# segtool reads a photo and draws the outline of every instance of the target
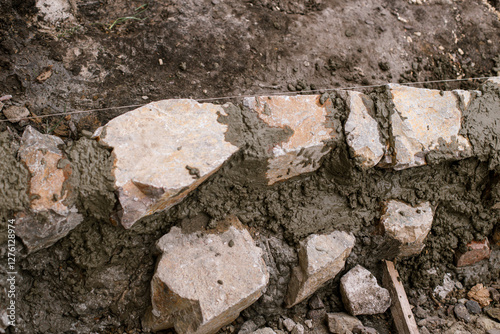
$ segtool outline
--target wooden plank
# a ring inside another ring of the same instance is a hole
[[[403,286],[401,280],[393,262],[384,260],[384,266],[383,285],[389,290],[392,300],[391,311],[398,334],[419,334],[418,328]]]

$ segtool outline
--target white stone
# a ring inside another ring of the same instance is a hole
[[[123,209],[121,223],[126,228],[130,228],[136,221],[145,216],[168,209],[178,203],[219,168],[238,149],[224,139],[227,126],[217,122],[218,114],[225,114],[222,106],[211,104],[200,104],[192,100],[164,100],[149,104],[113,119],[106,125],[98,129],[94,135],[102,144],[113,149],[114,166],[113,173],[120,203]]]
[[[293,329],[291,333],[292,334],[304,334],[305,329],[303,325],[301,324],[297,324]]]
[[[266,328],[262,328],[257,330],[252,333],[254,334],[276,334],[276,332],[272,329],[268,327],[264,327]]]
[[[403,257],[419,254],[425,246],[424,241],[431,229],[433,220],[433,211],[429,202],[425,202],[415,207],[406,204],[400,201],[394,200],[389,200],[383,204],[383,213],[380,220],[386,234],[401,243],[399,250],[398,256]]]
[[[299,266],[293,270],[285,300],[286,307],[291,307],[302,301],[311,295],[327,281],[334,278],[344,267],[346,260],[354,246],[355,240],[354,236],[345,232],[337,231],[327,235],[311,235],[304,240],[300,242],[299,255]]]
[[[349,115],[344,127],[347,143],[351,151],[351,154],[358,165],[365,169],[375,166],[382,158],[385,151],[382,143],[377,121],[372,116],[374,113],[374,108],[373,101],[367,96],[361,93],[353,91],[349,91],[348,96]]]
[[[363,326],[362,322],[358,319],[345,313],[328,313],[327,316],[328,323],[328,327],[331,333],[342,334],[352,334],[352,330],[357,326]]]
[[[441,300],[445,299],[449,293],[453,291],[455,287],[455,282],[451,279],[451,275],[450,273],[446,273],[443,278],[443,284],[435,287],[434,292],[434,294],[438,296]]]
[[[257,113],[259,118],[270,126],[280,128],[292,130],[293,134],[287,141],[273,146],[266,175],[269,185],[301,174],[314,171],[320,167],[320,159],[331,150],[325,143],[340,136],[335,129],[329,128],[327,117],[332,105],[329,98],[322,106],[319,95],[298,95],[296,96],[266,96],[245,98],[243,104]]]
[[[394,156],[387,155],[385,160],[391,161],[391,166],[397,170],[418,166],[426,164],[426,155],[433,151],[440,152],[452,159],[460,159],[472,156],[472,149],[469,140],[459,134],[461,126],[462,112],[459,108],[459,100],[456,94],[450,91],[444,92],[434,90],[415,88],[389,83],[388,88],[390,99],[394,109],[390,117],[393,141]]]
[[[283,320],[283,324],[288,332],[290,332],[295,328],[296,324],[292,319],[288,318],[287,318]]]
[[[248,231],[241,225],[236,217],[230,217],[219,223],[216,230],[184,234],[180,228],[174,227],[157,242],[157,247],[162,253],[151,283],[152,311],[144,318],[143,327],[155,331],[174,327],[178,334],[206,334],[213,333],[236,319],[240,312],[256,301],[262,294],[267,285],[269,277],[266,266],[262,258],[262,251],[254,243]]]
[[[351,315],[370,315],[383,313],[391,306],[391,298],[388,290],[379,286],[375,277],[366,269],[359,265],[357,265],[341,278],[340,285],[340,290],[343,302],[345,307]]]
[[[36,6],[45,19],[46,20],[52,23],[60,22],[65,20],[69,20],[73,21],[75,19],[71,13],[71,2],[77,3],[73,0],[36,0]]]

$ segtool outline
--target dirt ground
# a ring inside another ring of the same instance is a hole
[[[492,76],[500,73],[500,2],[496,0],[409,0],[257,0],[241,1],[219,0],[52,0],[0,0],[0,96],[9,94],[13,97],[4,103],[27,106],[33,118],[18,123],[0,122],[0,133],[8,129],[20,135],[27,125],[61,137],[70,145],[74,142],[81,158],[80,165],[88,164],[88,174],[92,175],[92,158],[107,159],[105,152],[86,157],[88,141],[82,138],[82,130],[92,131],[118,115],[148,102],[170,98],[191,98],[216,102],[237,101],[239,96],[378,85],[390,82],[419,82]],[[407,201],[430,200],[442,203],[425,253],[418,257],[401,262],[399,268],[412,301],[424,310],[422,320],[436,315],[445,320],[431,332],[445,332],[457,324],[444,305],[435,302],[427,295],[448,271],[467,288],[476,283],[494,284],[498,276],[500,258],[464,271],[449,267],[453,250],[474,238],[490,236],[500,215],[488,211],[484,216],[478,213],[487,206],[481,198],[495,176],[486,162],[473,159],[404,171],[395,175],[379,170],[365,175],[341,159],[347,151],[340,146],[317,173],[263,191],[228,183],[222,170],[193,196],[167,213],[153,216],[129,231],[118,229],[88,213],[87,219],[72,233],[52,247],[22,258],[22,301],[19,331],[28,333],[141,333],[140,319],[148,305],[149,284],[154,268],[153,243],[174,224],[180,224],[187,217],[210,220],[232,213],[264,235],[270,250],[281,262],[276,272],[285,278],[296,261],[293,249],[297,241],[310,233],[349,226],[360,240],[348,262],[349,268],[360,263],[376,271],[375,265],[361,256],[368,246],[376,246],[381,239],[372,232],[380,201],[392,197]],[[276,301],[267,303],[264,298],[223,331],[229,333],[248,319],[264,319],[268,326],[278,326],[280,315],[304,320],[307,311],[307,302],[285,311]],[[417,84],[416,86],[443,89],[477,89],[484,80],[467,80],[454,82]],[[338,280],[319,291],[329,311],[342,310],[337,296]],[[386,315],[361,318],[382,333],[389,333],[394,329],[390,317]],[[286,287],[276,278],[268,295],[280,295]],[[462,324],[464,332],[483,333],[475,324]],[[307,227],[300,225],[306,216],[312,221]],[[97,109],[105,109],[92,112],[63,114]],[[335,226],[328,225],[333,218],[339,223]],[[437,274],[429,274],[433,266],[437,267]],[[240,195],[233,199],[235,188]]]

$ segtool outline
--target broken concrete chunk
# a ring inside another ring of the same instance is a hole
[[[292,134],[288,141],[275,145],[272,150],[266,175],[269,185],[304,173],[311,172],[319,168],[321,158],[331,150],[325,143],[339,137],[339,132],[327,126],[327,116],[332,105],[329,99],[321,105],[319,95],[298,95],[296,96],[269,96],[245,98],[243,104],[258,114],[259,118],[272,127],[276,127],[293,130]]]
[[[59,137],[41,134],[29,125],[23,134],[19,151],[20,159],[27,167],[31,175],[29,192],[31,200],[30,205],[30,211],[18,213],[16,223],[16,233],[31,252],[48,247],[66,235],[80,223],[83,219],[75,207],[68,207],[66,202],[71,191],[71,187],[67,181],[72,173],[72,167],[58,146],[65,144]],[[61,164],[61,160],[68,163]]]
[[[459,267],[468,266],[490,257],[491,251],[488,239],[485,239],[481,241],[472,241],[467,244],[467,251],[464,253],[458,251],[456,254],[456,266]]]
[[[357,265],[341,278],[340,285],[340,289],[344,305],[351,315],[369,315],[383,313],[391,306],[391,300],[389,291],[379,286],[376,279],[368,270],[361,266]]]
[[[459,100],[460,105],[460,109],[463,111],[467,110],[470,104],[476,97],[481,95],[481,91],[473,91],[457,90],[452,91],[456,94]]]
[[[388,90],[391,102],[394,110],[390,117],[394,155],[388,158],[392,163],[392,167],[397,170],[418,166],[426,165],[426,155],[431,152],[439,153],[448,159],[461,159],[472,156],[472,149],[469,140],[459,134],[461,126],[462,112],[459,107],[459,98],[452,92],[416,88],[393,84],[388,84]]]
[[[219,168],[238,148],[225,140],[226,125],[217,122],[218,114],[225,114],[222,106],[211,104],[199,104],[194,100],[165,100],[151,103],[113,119],[106,125],[98,129],[94,135],[102,144],[113,149],[114,164],[113,173],[120,203],[122,207],[121,222],[125,228],[130,228],[136,221],[145,216],[168,209],[178,203]]]
[[[355,240],[354,236],[345,232],[336,231],[327,235],[311,235],[304,240],[300,242],[299,257],[299,266],[293,270],[285,301],[287,307],[291,307],[302,301],[311,295],[327,281],[334,278],[343,268],[346,260],[354,246]]]
[[[157,247],[162,253],[151,283],[152,299],[152,310],[146,317],[142,325],[149,330],[156,331],[173,327],[178,334],[195,333],[199,334],[213,333],[236,319],[240,312],[255,302],[262,294],[268,282],[269,277],[266,266],[262,258],[262,251],[255,244],[247,230],[242,227],[237,218],[231,217],[220,223],[217,230],[188,234],[184,234],[180,228],[174,227],[157,242]],[[233,247],[228,245],[232,241]]]
[[[358,326],[363,326],[362,322],[358,319],[345,313],[328,313],[327,316],[328,323],[328,327],[331,333],[346,334],[352,334],[354,328]]]
[[[2,110],[6,118],[12,123],[17,123],[27,116],[29,116],[29,111],[27,108],[20,106],[9,106]]]
[[[345,131],[347,144],[349,145],[352,155],[359,166],[365,169],[375,166],[382,158],[384,154],[384,147],[382,143],[377,121],[372,116],[374,113],[374,105],[372,100],[367,96],[361,93],[353,91],[349,91],[348,104],[350,110],[349,115],[344,127]]]
[[[415,207],[406,204],[400,201],[394,200],[389,200],[383,204],[383,213],[381,217],[381,223],[383,226],[386,234],[400,243],[397,256],[404,257],[419,254],[425,245],[424,241],[432,226],[433,218],[433,211],[429,202],[425,202]]]

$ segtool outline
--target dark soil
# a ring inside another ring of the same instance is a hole
[[[64,19],[52,19],[31,0],[0,0],[0,96],[8,94],[14,96],[6,104],[25,105],[33,118],[18,123],[0,122],[0,130],[20,134],[27,125],[64,138],[79,162],[77,167],[90,183],[95,183],[92,159],[108,160],[109,155],[82,138],[82,130],[92,131],[118,115],[150,101],[172,98],[212,99],[216,102],[238,101],[237,96],[297,92],[384,84],[388,82],[421,82],[497,75],[500,70],[500,26],[498,1],[429,0],[420,5],[391,0],[262,0],[240,1],[218,0],[93,0],[51,1],[55,4],[64,3]],[[264,317],[268,326],[278,326],[280,314],[300,320],[306,318],[307,301],[287,311],[280,305],[291,268],[297,261],[294,251],[297,241],[311,233],[322,233],[337,229],[354,231],[358,240],[345,270],[360,263],[378,274],[377,256],[383,253],[383,239],[376,227],[380,202],[394,197],[414,204],[429,199],[436,207],[436,220],[422,255],[397,263],[412,303],[449,321],[445,307],[428,296],[447,271],[467,288],[478,282],[489,284],[499,277],[498,257],[465,270],[453,267],[453,252],[471,240],[491,236],[500,216],[490,208],[491,183],[499,179],[486,160],[470,159],[396,172],[377,169],[362,173],[350,163],[346,148],[339,145],[318,172],[264,189],[231,181],[231,166],[226,166],[178,206],[168,212],[143,219],[129,231],[112,225],[105,218],[109,212],[90,212],[84,201],[80,210],[88,217],[79,227],[52,247],[20,259],[18,333],[141,333],[140,320],[149,304],[149,285],[154,269],[153,244],[173,226],[195,217],[209,223],[232,213],[262,236],[261,245],[277,258],[268,294],[222,331],[238,330],[244,320]],[[342,311],[337,280],[318,291],[328,311]],[[443,89],[477,89],[484,80],[470,80],[453,82],[420,84],[416,86]],[[360,318],[383,333],[394,331],[389,314]],[[49,65],[53,74],[46,80],[36,79]],[[9,152],[4,136],[0,136],[1,152]],[[105,110],[64,115],[72,111]],[[465,330],[480,333],[471,323]],[[10,217],[12,212],[0,212],[0,218]],[[445,324],[433,332],[446,332]],[[103,197],[111,207],[113,199]],[[7,154],[7,162],[16,160]]]

